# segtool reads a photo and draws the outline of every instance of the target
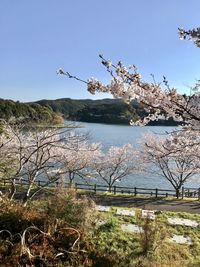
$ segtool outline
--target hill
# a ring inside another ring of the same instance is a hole
[[[62,98],[54,100],[48,100],[44,99],[36,102],[22,103],[18,101],[0,99],[0,119],[10,120],[15,119],[25,122],[40,124],[59,124],[63,123],[63,118],[67,120],[86,122],[104,123],[113,124],[129,124],[130,120],[136,121],[141,118],[147,115],[147,114],[141,105],[134,101],[128,104],[123,101],[119,99],[103,99],[99,100],[83,99],[78,100],[74,99],[66,98]],[[149,125],[154,125],[173,126],[178,124],[172,120],[164,121],[158,120],[160,121],[153,122]]]
[[[37,102],[38,104],[52,108],[53,111],[63,114],[64,118],[69,120],[89,122],[104,123],[124,124],[128,124],[131,118],[135,120],[139,119],[139,115],[135,108],[131,105],[129,105],[120,100],[107,99],[99,100],[92,100],[88,99],[84,100],[75,100],[67,98],[62,99],[52,100],[41,100]]]
[[[40,123],[51,124],[59,124],[63,123],[63,119],[62,116],[55,112],[49,107],[40,105],[37,103],[22,103],[18,101],[0,99],[0,119],[3,119],[7,121],[12,119],[16,120],[20,120],[22,122],[26,122],[40,124]]]
[[[61,98],[63,99],[49,100],[42,100],[35,102],[41,105],[51,108],[54,112],[58,112],[62,114],[65,119],[76,121],[89,122],[101,123],[116,124],[129,124],[130,120],[135,121],[143,117],[147,114],[141,105],[136,102],[132,101],[131,104],[126,104],[123,100],[117,99],[103,99],[99,100],[83,99],[78,100],[67,98]],[[172,120],[165,121],[165,120],[153,122],[149,125],[158,125],[173,126],[178,124]]]

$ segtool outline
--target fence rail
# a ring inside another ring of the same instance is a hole
[[[146,195],[154,197],[167,197],[171,196],[173,197],[177,197],[176,192],[175,190],[171,189],[152,188],[136,187],[128,187],[118,186],[114,185],[109,191],[108,185],[94,184],[78,183],[74,183],[73,186],[76,190],[82,190],[91,192],[95,193],[102,192],[109,192],[115,194],[130,194],[135,196],[140,195]],[[180,191],[179,196],[183,199],[184,197],[191,198],[198,198],[200,201],[200,188],[195,188],[183,187]],[[57,188],[59,187],[68,188],[71,186],[70,183],[65,183],[57,181],[49,183],[47,181],[41,180],[37,180],[35,183],[36,186],[41,187]],[[22,188],[26,187],[29,183],[26,179],[21,179],[16,181],[16,185]],[[6,186],[10,185],[9,179],[8,181],[4,179],[1,184],[1,186],[7,187]]]

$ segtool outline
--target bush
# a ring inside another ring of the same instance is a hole
[[[175,227],[165,226],[166,219],[163,214],[157,215],[157,221],[153,221],[139,217],[135,219],[122,216],[114,216],[114,209],[108,213],[101,213],[95,212],[91,208],[93,204],[87,198],[77,199],[74,191],[66,192],[58,191],[55,196],[30,203],[26,208],[22,203],[14,201],[10,201],[5,197],[0,197],[0,266],[45,267],[70,267],[74,266],[81,267],[177,267],[195,267],[200,266],[199,247],[199,240],[198,228],[189,230],[185,229],[184,234],[189,235],[186,230],[192,234],[193,246],[175,244],[167,240],[168,232],[173,233]],[[139,234],[123,232],[120,225],[125,222],[128,223],[136,223],[145,230]]]
[[[59,192],[54,196],[50,198],[46,205],[46,212],[48,216],[52,219],[58,219],[69,225],[73,227],[80,227],[85,225],[86,224],[89,212],[89,208],[91,208],[93,204],[93,202],[88,200],[84,195],[81,199],[77,199],[76,197],[76,193],[71,188],[70,191],[68,189],[67,193],[63,192]]]
[[[74,194],[69,193],[64,195],[59,193],[57,196],[52,197],[48,200],[32,203],[25,208],[22,203],[9,200],[3,197],[0,202],[0,256],[0,266],[6,263],[7,266],[17,266],[17,263],[22,264],[19,266],[46,266],[50,263],[56,266],[56,264],[64,262],[70,266],[76,263],[77,267],[84,260],[83,253],[81,249],[83,241],[84,233],[86,226],[90,202],[85,199],[77,200]]]
[[[168,236],[169,234],[165,226],[156,221],[152,220],[147,216],[147,217],[143,219],[139,218],[138,217],[137,222],[143,229],[142,233],[141,231],[140,233],[140,237],[139,241],[142,251],[143,254],[146,255],[150,253],[154,253],[158,247],[160,247],[165,240]]]

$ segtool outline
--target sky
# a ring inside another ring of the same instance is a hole
[[[189,87],[194,85],[196,79],[200,78],[199,68],[200,56],[200,50],[190,41],[181,41],[178,36],[178,27],[189,29],[200,26],[200,0],[194,0],[74,0],[0,0],[0,98],[17,100],[25,102],[46,99],[70,98],[81,99],[89,98],[94,99],[102,98],[111,96],[103,94],[92,95],[88,93],[85,85],[81,83],[56,74],[56,70],[61,67],[72,74],[80,77],[85,80],[91,77],[95,77],[104,82],[109,82],[110,77],[101,64],[98,57],[100,53],[114,62],[121,60],[125,65],[136,65],[145,81],[151,81],[151,74],[154,74],[156,81],[162,81],[163,75],[167,77],[170,85],[176,87],[182,93],[189,93]]]

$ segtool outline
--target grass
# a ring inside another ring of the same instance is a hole
[[[144,226],[145,220],[142,220],[140,216],[140,209],[135,209],[136,213],[136,217],[131,217],[119,215],[115,215],[116,208],[113,208],[110,213],[100,212],[93,216],[101,216],[98,218],[105,220],[107,219],[107,224],[114,221],[113,227],[105,227],[106,225],[96,226],[99,230],[98,234],[101,241],[100,245],[105,246],[105,250],[113,250],[113,246],[122,242],[132,251],[136,260],[131,263],[136,265],[140,258],[143,263],[138,263],[144,265],[137,265],[139,266],[151,266],[145,263],[147,258],[152,257],[151,261],[153,265],[152,266],[176,266],[176,261],[178,266],[200,266],[200,257],[199,253],[200,245],[200,226],[195,228],[184,226],[172,226],[167,223],[167,218],[172,217],[186,218],[187,219],[196,220],[200,225],[200,215],[198,214],[179,213],[171,212],[159,212],[156,216],[156,222],[150,221],[148,231],[152,230],[152,228],[157,229],[155,239],[150,242],[158,242],[152,246],[157,248],[152,251],[148,251],[147,255],[144,258],[141,242],[141,234],[123,233],[119,226],[123,223],[135,223]],[[186,245],[173,243],[169,239],[174,234],[179,235],[190,236],[193,242],[193,245]],[[106,236],[104,232],[109,230],[109,236]],[[109,238],[109,244],[106,245],[106,238]],[[118,246],[119,251],[123,249]]]
[[[175,217],[196,220],[200,225],[200,214],[195,214],[168,212],[160,211],[156,213],[156,220],[152,221],[147,219],[141,219],[141,209],[125,208],[128,210],[135,210],[136,216],[132,217],[121,215],[116,215],[116,211],[118,207],[112,207],[110,212],[98,212],[93,209],[93,203],[84,196],[82,200],[77,200],[75,191],[71,190],[70,192],[63,191],[61,195],[58,191],[56,196],[40,200],[35,200],[25,207],[19,202],[13,201],[11,202],[5,198],[0,199],[0,230],[6,230],[11,233],[6,232],[0,233],[0,266],[15,266],[16,262],[24,266],[54,266],[105,267],[181,267],[196,267],[200,266],[200,226],[195,228],[183,226],[173,226],[168,224],[167,219],[170,217]],[[193,245],[183,245],[174,243],[168,239],[174,234],[187,236],[191,237]],[[137,224],[143,227],[144,233],[132,233],[124,232],[120,225],[125,223]],[[99,225],[97,220],[105,220],[104,224]]]

